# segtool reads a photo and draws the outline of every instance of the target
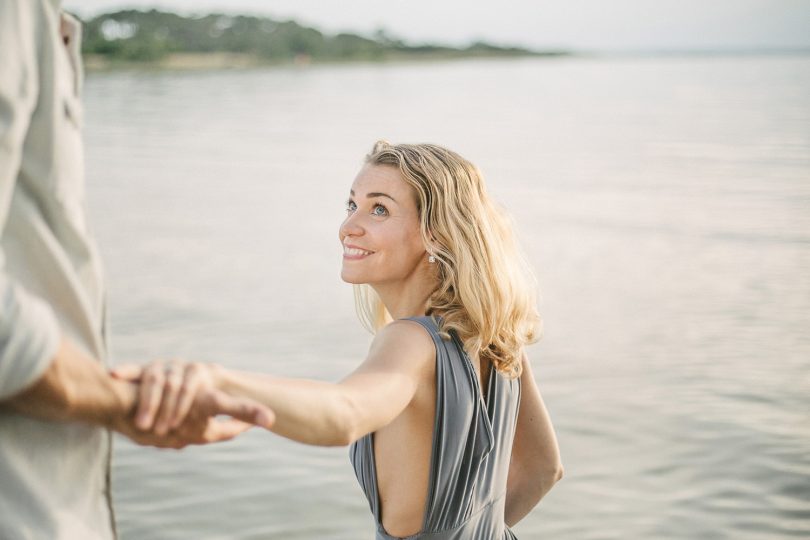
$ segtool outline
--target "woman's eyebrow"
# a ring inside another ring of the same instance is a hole
[[[390,199],[395,202],[398,202],[393,197],[385,193],[381,192],[371,192],[367,194],[366,193],[366,198],[383,197],[389,198]],[[351,196],[355,196],[355,194],[354,190],[350,190],[350,192]]]

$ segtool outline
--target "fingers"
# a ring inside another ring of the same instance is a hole
[[[189,364],[185,366],[183,383],[178,398],[175,408],[171,416],[171,420],[169,425],[170,429],[175,429],[181,425],[190,412],[196,398],[204,385],[205,381],[203,367],[198,364]]]
[[[172,447],[229,440],[253,425],[269,429],[275,421],[275,414],[270,408],[249,398],[232,396],[218,389],[209,366],[202,364],[186,364],[176,361],[167,364],[159,361],[143,368],[138,366],[121,366],[117,373],[122,377],[138,377],[140,382],[138,403],[134,426],[143,432],[144,443]],[[221,422],[213,420],[218,414],[232,417],[229,421]],[[147,431],[151,433],[154,440],[147,437]]]
[[[203,436],[203,442],[208,443],[221,442],[229,440],[255,426],[253,424],[232,419],[222,421],[210,420]]]
[[[194,442],[190,439],[171,435],[160,437],[150,432],[142,431],[137,428],[133,425],[123,423],[116,426],[116,431],[127,437],[137,444],[144,446],[150,446],[158,448],[167,448],[180,449]]]
[[[136,415],[136,426],[142,430],[151,430],[160,405],[164,389],[165,379],[163,363],[159,362],[155,362],[144,368],[139,389],[139,398],[138,409]]]
[[[136,364],[122,364],[124,365],[117,366],[110,371],[111,376],[115,378],[132,382],[136,382],[140,381],[144,367]]]
[[[164,370],[164,383],[162,397],[157,415],[155,419],[154,430],[156,434],[161,436],[167,434],[175,417],[182,391],[185,387],[185,379],[184,374],[186,370],[184,365],[179,362],[172,362],[167,364]]]
[[[219,390],[215,390],[212,394],[213,405],[215,410],[214,414],[223,414],[228,415],[236,419],[267,429],[271,428],[275,420],[275,414],[271,409],[262,404],[248,398],[236,397],[231,396]]]

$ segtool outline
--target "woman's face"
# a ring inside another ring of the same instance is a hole
[[[347,206],[347,215],[339,230],[339,237],[344,249],[341,276],[344,281],[355,284],[384,284],[406,279],[413,274],[427,258],[426,250],[421,238],[419,219],[414,190],[405,182],[396,168],[392,166],[367,164],[361,169],[352,185]]]

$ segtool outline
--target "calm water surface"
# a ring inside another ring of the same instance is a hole
[[[355,320],[350,287],[340,282],[337,231],[350,184],[373,140],[438,142],[458,151],[481,166],[492,192],[512,213],[541,285],[545,338],[530,351],[538,382],[558,433],[566,476],[515,530],[522,539],[786,539],[810,536],[810,57],[513,60],[184,73],[119,72],[90,75],[85,88],[89,211],[107,265],[114,363],[178,356],[284,375],[336,381],[362,361],[370,339]],[[350,467],[346,448],[310,448],[255,429],[234,442],[176,452],[139,448],[119,438],[114,457],[114,494],[122,539],[363,539],[373,537],[371,513]]]

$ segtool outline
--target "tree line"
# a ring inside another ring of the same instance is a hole
[[[480,41],[461,48],[433,44],[410,45],[380,30],[368,37],[349,33],[325,34],[314,28],[303,26],[294,21],[278,21],[270,18],[244,15],[209,14],[200,16],[187,16],[155,10],[146,11],[124,10],[100,15],[84,22],[83,35],[83,53],[105,57],[110,60],[137,62],[157,61],[173,53],[237,53],[250,55],[269,62],[285,62],[303,59],[317,61],[358,60],[381,60],[410,57],[514,56],[567,54],[563,51],[535,51],[518,47],[501,47]]]

